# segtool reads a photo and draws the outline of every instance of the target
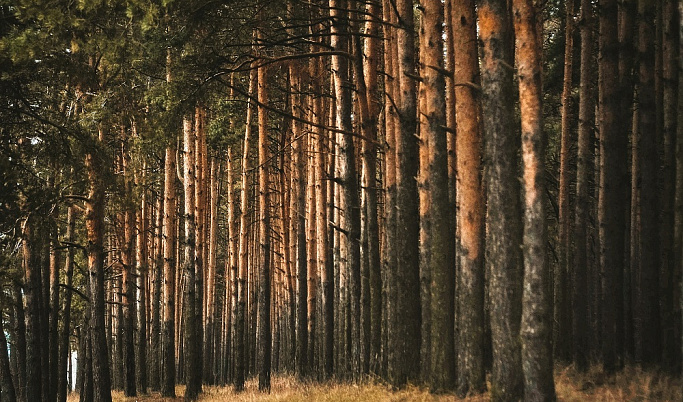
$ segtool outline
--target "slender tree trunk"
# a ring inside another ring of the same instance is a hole
[[[161,365],[162,355],[161,334],[162,292],[163,286],[162,282],[163,268],[163,187],[162,192],[156,198],[154,239],[154,257],[153,261],[154,267],[152,279],[151,313],[152,317],[151,322],[151,336],[150,345],[151,349],[150,354],[151,359],[150,376],[150,387],[152,391],[160,391],[161,387]]]
[[[617,354],[617,338],[621,335],[618,329],[618,314],[622,285],[624,261],[625,211],[622,202],[626,197],[625,158],[627,154],[625,136],[620,132],[617,116],[619,95],[618,70],[617,2],[613,0],[600,0],[600,63],[599,68],[600,82],[599,105],[600,115],[599,119],[600,137],[600,190],[598,204],[598,217],[600,232],[600,261],[602,272],[602,302],[600,306],[602,311],[602,356],[604,368],[608,372],[612,372],[618,367]]]
[[[572,283],[573,341],[573,359],[579,371],[586,371],[588,367],[590,337],[589,298],[588,252],[587,248],[589,212],[589,166],[593,159],[591,139],[595,115],[594,86],[593,39],[594,19],[592,5],[590,0],[582,0],[581,5],[581,55],[580,78],[578,144],[574,238],[574,258]]]
[[[558,203],[559,215],[559,264],[554,276],[554,300],[553,339],[554,353],[557,359],[566,362],[570,361],[571,351],[571,303],[569,267],[571,266],[570,240],[570,229],[571,225],[570,212],[570,185],[571,179],[569,162],[571,158],[573,125],[572,121],[571,110],[573,83],[572,84],[573,68],[574,30],[574,0],[567,0],[566,6],[565,44],[564,59],[564,76],[562,96],[560,162]]]
[[[454,242],[454,234],[451,229],[448,183],[448,159],[446,133],[445,85],[443,43],[443,28],[444,9],[440,0],[429,0],[422,3],[422,18],[420,28],[420,62],[421,68],[420,103],[420,136],[422,140],[421,147],[426,147],[428,156],[420,168],[429,183],[426,200],[420,199],[421,209],[427,214],[421,217],[429,221],[428,230],[429,244],[422,244],[422,251],[429,254],[428,265],[420,268],[429,271],[429,280],[428,291],[431,302],[425,307],[430,310],[430,323],[422,323],[429,326],[430,344],[428,374],[430,388],[435,391],[445,391],[453,389],[455,384],[454,328],[454,296],[455,274],[452,250]]]
[[[619,92],[619,118],[620,132],[627,137],[631,133],[632,153],[632,160],[637,160],[637,130],[634,130],[634,82],[633,78],[634,50],[634,22],[637,10],[636,5],[637,0],[625,0],[620,8],[618,13],[619,23]],[[632,300],[634,279],[638,269],[634,264],[637,259],[636,253],[638,240],[626,233],[626,258],[631,259],[630,264],[624,264],[623,281],[623,303],[617,304],[617,332],[622,334],[617,339],[617,352],[619,357],[633,358],[634,354],[633,331],[633,304]],[[627,231],[630,223],[630,233],[635,234],[639,233],[636,222],[637,196],[639,189],[637,180],[632,180],[633,185],[631,199],[626,204],[627,222],[625,227]],[[631,167],[633,179],[637,178],[637,166],[632,163]]]
[[[402,386],[407,382],[416,380],[419,375],[419,360],[421,317],[419,295],[418,235],[419,230],[418,213],[418,196],[416,179],[418,167],[418,142],[416,136],[416,86],[414,81],[415,67],[414,26],[412,1],[400,0],[396,2],[399,26],[396,37],[398,72],[398,97],[398,115],[400,120],[396,134],[396,260],[397,264],[389,271],[394,277],[391,285],[396,286],[391,295],[395,297],[388,301],[392,306],[388,336],[389,360],[388,372],[390,382],[397,386]]]
[[[250,98],[247,105],[246,120],[241,169],[242,187],[240,202],[240,210],[239,241],[237,299],[236,330],[235,339],[235,391],[243,391],[245,379],[246,341],[246,314],[247,292],[248,262],[248,206],[250,187],[248,172],[249,168],[248,159],[252,129],[251,125],[254,106]],[[249,78],[249,97],[253,96],[256,92],[257,78],[256,69],[252,69]]]
[[[491,384],[491,395],[494,400],[515,400],[521,397],[523,392],[523,382],[521,360],[520,330],[523,272],[521,246],[522,225],[519,201],[518,166],[519,137],[514,134],[511,123],[515,121],[513,110],[512,66],[514,62],[511,45],[513,33],[511,29],[508,9],[505,1],[495,0],[485,0],[479,4],[479,33],[483,45],[482,72],[483,105],[487,193],[488,201],[487,210],[486,255],[491,277],[489,288],[491,303],[490,314],[492,337],[493,366]]]
[[[2,318],[0,315],[0,390],[0,402],[15,402],[17,398],[14,385],[12,380],[12,376],[10,366],[10,362],[8,352],[8,347],[4,329],[3,328]]]
[[[396,63],[392,53],[396,50],[395,41],[395,28],[390,24],[384,24],[384,67],[387,74],[384,79],[385,93],[384,101],[387,106],[384,111],[385,122],[384,127],[385,146],[384,151],[385,177],[384,240],[382,272],[384,298],[382,300],[383,311],[382,326],[382,340],[381,373],[388,378],[388,361],[393,359],[393,352],[389,347],[389,337],[393,324],[392,301],[396,299],[395,288],[395,277],[392,272],[396,264],[396,140],[397,114],[395,101],[397,100],[397,77],[395,77]],[[383,0],[383,20],[394,23],[396,18],[391,0]]]
[[[271,324],[271,271],[270,263],[271,259],[270,224],[270,207],[269,170],[270,162],[269,151],[267,110],[265,106],[268,102],[267,77],[267,67],[259,67],[258,72],[258,89],[257,94],[258,106],[258,119],[259,135],[258,139],[259,151],[259,250],[258,301],[258,331],[257,338],[258,350],[259,390],[263,392],[270,392],[271,374],[271,343],[272,339]]]
[[[185,394],[185,400],[196,400],[201,390],[202,368],[200,364],[201,344],[197,336],[198,332],[197,326],[201,325],[201,319],[200,310],[197,305],[198,301],[197,297],[196,248],[195,208],[196,200],[195,188],[196,184],[195,155],[195,143],[192,118],[186,115],[183,120],[184,146],[183,152],[184,164],[183,174],[185,213],[184,276],[185,280],[184,287],[184,326],[185,378],[186,387]]]
[[[58,391],[57,400],[60,402],[65,402],[68,394],[67,368],[67,364],[70,359],[71,312],[72,290],[71,292],[73,274],[74,260],[74,248],[69,246],[66,253],[65,270],[67,289],[64,296],[65,300],[63,310],[63,326],[59,335],[59,344]],[[75,217],[75,208],[71,205],[67,211],[66,237],[66,241],[70,243],[74,243]]]
[[[124,394],[129,397],[137,395],[134,339],[135,327],[135,294],[136,296],[134,265],[135,267],[134,250],[135,212],[133,211],[132,186],[132,174],[129,170],[130,158],[127,141],[124,137],[121,156],[124,185],[124,200],[123,227],[122,261],[123,311],[123,338]]]
[[[136,235],[136,240],[137,286],[139,306],[137,310],[138,338],[136,362],[137,364],[137,371],[136,376],[138,389],[142,394],[147,394],[148,378],[147,374],[149,369],[147,355],[147,293],[148,264],[147,233],[148,203],[147,194],[143,191],[140,208],[137,212],[137,219],[138,227]],[[143,181],[142,186],[145,186],[143,172]],[[144,173],[146,166],[143,166]]]
[[[458,361],[458,392],[460,396],[484,391],[485,385],[484,348],[484,324],[485,320],[484,305],[484,225],[485,213],[481,173],[481,164],[482,152],[479,108],[480,96],[477,84],[479,76],[478,51],[476,37],[476,18],[474,1],[452,1],[452,23],[454,46],[455,112],[456,118],[457,189],[456,193],[459,209],[457,219],[460,226],[460,235],[458,239],[459,254],[458,301],[459,310]]]
[[[524,237],[523,242],[524,264],[524,278],[521,334],[522,344],[522,365],[525,383],[524,399],[549,401],[556,400],[553,376],[552,324],[551,319],[553,313],[550,295],[548,291],[550,275],[546,251],[547,233],[545,203],[545,146],[546,140],[543,133],[542,98],[542,44],[538,40],[535,8],[532,0],[513,0],[513,9],[516,44],[516,61],[518,72],[521,121],[524,198]],[[562,287],[567,285],[561,282]]]
[[[296,213],[296,219],[293,226],[296,237],[296,287],[297,291],[296,300],[296,369],[298,377],[304,377],[306,373],[308,342],[307,324],[308,310],[307,299],[308,295],[307,278],[307,258],[306,247],[307,243],[306,234],[306,192],[307,188],[306,159],[307,136],[303,134],[301,121],[292,120],[293,161],[294,169],[292,173],[295,188],[291,189],[297,194],[294,202]],[[291,64],[290,70],[291,90],[291,106],[293,115],[298,118],[302,117],[301,75],[303,66],[301,63]]]
[[[176,167],[176,152],[175,147],[167,147],[165,151],[164,188],[163,223],[163,273],[164,281],[163,286],[164,300],[162,334],[162,371],[161,394],[165,397],[175,397],[175,353],[176,349],[175,334],[175,308],[176,288],[175,284],[176,268],[176,252],[175,248],[177,235],[176,230],[176,191],[175,187]]]
[[[104,144],[101,131],[99,140],[95,140],[92,146],[98,148],[89,151],[85,158],[85,165],[90,185],[89,189],[85,215],[88,244],[88,270],[90,286],[90,339],[92,358],[92,376],[93,402],[111,402],[111,385],[105,323],[104,268],[104,252],[103,245],[104,233],[105,187],[103,173],[105,168],[102,153],[99,148]],[[38,378],[34,375],[28,375],[28,378]],[[27,395],[27,400],[36,400],[32,398]]]
[[[675,272],[678,277],[679,285],[678,294],[677,294],[679,302],[677,318],[679,321],[677,338],[681,343],[681,356],[683,356],[683,332],[681,329],[681,322],[683,322],[683,74],[678,74],[678,84],[679,90],[678,95],[677,118],[676,143],[676,176],[675,207],[674,219],[675,225],[674,229],[675,259]],[[679,3],[678,9],[679,25],[679,45],[678,49],[679,57],[678,61],[679,73],[683,68],[683,3]],[[683,363],[681,367],[683,370]]]
[[[16,385],[17,397],[22,400],[26,399],[27,362],[27,351],[26,326],[24,304],[24,300],[22,288],[18,280],[14,285],[12,291],[14,314],[14,324],[13,333],[16,352]]]
[[[662,324],[662,355],[664,368],[673,373],[680,371],[682,355],[678,351],[680,347],[680,336],[676,336],[680,329],[681,320],[676,313],[677,308],[675,299],[680,296],[676,290],[676,284],[680,279],[680,273],[676,273],[676,265],[674,261],[674,245],[675,159],[675,152],[678,105],[678,93],[681,89],[678,84],[679,73],[677,59],[682,56],[678,53],[679,37],[677,30],[680,25],[675,0],[666,0],[664,4],[664,16],[662,45],[663,61],[663,110],[664,128],[663,137],[662,192],[661,203],[660,228],[662,283],[663,287],[661,320]]]
[[[26,301],[26,372],[27,382],[25,383],[27,400],[39,400],[42,396],[42,388],[43,382],[28,379],[40,379],[43,366],[41,362],[40,345],[40,336],[42,332],[40,328],[40,302],[41,284],[39,258],[35,235],[35,218],[29,216],[22,223],[22,240],[23,266],[25,277],[24,293]]]
[[[655,111],[654,60],[654,20],[655,10],[654,3],[644,0],[638,2],[639,26],[639,78],[638,95],[639,115],[638,119],[640,160],[639,169],[641,186],[640,199],[640,263],[639,281],[636,282],[639,290],[636,311],[636,339],[640,342],[636,343],[636,360],[648,365],[661,362],[659,299],[659,239],[658,218],[659,206],[657,182],[659,160],[657,150]]]

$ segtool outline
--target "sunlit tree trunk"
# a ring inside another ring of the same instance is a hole
[[[482,151],[479,108],[480,101],[478,52],[476,37],[476,17],[474,0],[452,2],[452,23],[454,46],[454,70],[456,130],[457,178],[457,203],[459,207],[457,220],[460,228],[458,242],[459,249],[458,304],[459,308],[458,363],[458,394],[462,396],[483,391],[485,386],[484,357],[484,324],[485,320],[484,305],[484,217],[485,212],[481,171]]]
[[[553,314],[548,286],[550,276],[546,250],[547,234],[545,201],[545,139],[543,131],[542,84],[542,44],[538,41],[535,6],[532,0],[513,0],[514,25],[516,40],[516,61],[518,74],[521,123],[524,199],[524,233],[523,237],[524,277],[521,333],[522,349],[522,364],[525,386],[524,394],[526,400],[536,400],[551,401],[556,399],[553,375],[553,359],[551,318]]]

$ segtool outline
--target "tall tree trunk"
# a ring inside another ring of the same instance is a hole
[[[27,343],[26,334],[27,336],[26,326],[24,304],[24,298],[21,284],[17,281],[14,285],[12,291],[14,314],[14,325],[13,332],[17,366],[16,373],[16,389],[18,398],[23,400],[26,399],[27,371]]]
[[[124,183],[124,204],[123,221],[124,226],[123,231],[122,258],[123,314],[123,354],[124,376],[124,395],[129,396],[137,396],[136,381],[135,350],[134,345],[136,292],[134,266],[135,266],[134,251],[135,212],[133,211],[132,174],[129,169],[130,157],[127,141],[124,134],[121,159],[122,163],[122,171]]]
[[[569,274],[569,268],[571,264],[570,241],[570,228],[571,224],[570,211],[570,185],[571,179],[569,163],[571,158],[573,125],[571,116],[573,63],[574,35],[574,0],[567,0],[566,5],[565,45],[564,58],[564,75],[562,96],[560,162],[558,206],[559,212],[559,264],[554,276],[554,290],[553,339],[554,353],[557,359],[566,362],[570,361],[571,351],[571,304]]]
[[[176,242],[177,236],[175,214],[176,216],[176,191],[175,187],[176,173],[176,150],[174,146],[166,147],[165,154],[164,184],[163,227],[163,286],[164,300],[162,334],[162,360],[161,364],[162,370],[161,395],[165,397],[175,397],[175,353],[176,349],[175,334],[175,310],[176,288],[175,284],[176,268]]]
[[[398,78],[395,73],[397,69],[394,53],[397,49],[395,45],[395,29],[392,24],[384,24],[384,67],[387,74],[384,79],[385,93],[384,101],[387,106],[384,111],[385,122],[384,133],[386,146],[384,150],[385,168],[385,222],[382,273],[384,298],[382,304],[383,308],[382,343],[383,354],[381,360],[382,374],[388,377],[388,361],[393,359],[393,352],[389,347],[389,341],[390,333],[393,327],[393,306],[392,301],[396,299],[395,276],[392,271],[396,266],[397,257],[396,248],[396,153],[397,111],[395,102],[397,98]],[[396,17],[391,0],[383,0],[383,20],[388,22],[395,23]]]
[[[234,381],[234,370],[236,362],[235,357],[236,330],[237,302],[238,279],[237,274],[239,235],[236,224],[235,185],[233,166],[233,157],[232,148],[228,148],[228,159],[226,164],[227,186],[228,224],[229,246],[229,261],[228,265],[230,282],[226,284],[226,302],[228,302],[228,289],[230,293],[229,298],[230,308],[225,310],[229,310],[228,329],[228,339],[225,345],[226,350],[226,354],[230,359],[224,363],[228,364],[227,377],[227,381]],[[226,272],[226,282],[229,276]]]
[[[10,362],[8,354],[8,348],[5,333],[3,326],[1,314],[0,315],[0,391],[0,402],[15,402],[17,398],[14,385],[12,380],[12,376],[10,366]]]
[[[602,272],[602,301],[601,305],[602,315],[602,352],[603,366],[607,372],[612,372],[618,367],[617,354],[617,340],[621,333],[618,329],[618,311],[622,294],[624,257],[625,215],[623,201],[626,197],[626,182],[625,171],[627,150],[626,136],[619,131],[618,112],[619,91],[618,70],[617,0],[600,0],[600,37],[599,92],[600,164],[600,190],[598,204],[598,212],[600,247],[600,261]]]
[[[658,210],[659,204],[657,182],[659,160],[657,150],[657,144],[655,112],[654,53],[655,40],[653,23],[655,12],[654,3],[646,0],[639,0],[638,6],[639,28],[638,32],[639,71],[638,104],[639,115],[638,119],[640,163],[639,167],[641,180],[640,205],[640,268],[638,285],[639,291],[636,312],[636,360],[648,365],[661,362],[659,299],[659,247]]]
[[[137,289],[139,306],[137,310],[137,320],[138,330],[136,363],[137,367],[136,377],[138,390],[143,394],[147,393],[148,379],[147,373],[149,369],[147,355],[147,309],[148,259],[147,238],[148,201],[146,192],[143,192],[140,204],[140,209],[136,212],[137,218],[136,248],[137,280]],[[145,187],[144,178],[144,172],[147,165],[143,165],[143,179],[142,186]]]
[[[92,370],[93,402],[111,402],[111,385],[105,323],[104,268],[104,251],[103,247],[104,229],[105,196],[104,171],[105,167],[102,153],[103,135],[101,131],[98,139],[91,146],[95,149],[90,149],[85,158],[85,165],[89,181],[88,201],[86,205],[85,218],[88,244],[87,248],[88,256],[88,270],[90,286],[90,339],[92,358]],[[29,375],[28,378],[38,378],[33,375]],[[33,399],[27,396],[29,400]]]
[[[460,396],[485,391],[484,344],[484,324],[485,320],[484,303],[484,236],[485,212],[481,171],[482,152],[479,108],[480,96],[478,87],[479,75],[478,53],[476,37],[476,23],[475,4],[473,0],[466,1],[452,1],[452,20],[454,56],[455,108],[456,121],[457,187],[456,193],[458,209],[457,221],[460,226],[458,241],[459,254],[458,299],[459,312],[458,357],[457,367],[458,377],[458,392]]]
[[[270,392],[271,374],[271,342],[272,338],[270,313],[271,309],[271,271],[270,263],[271,259],[270,238],[270,207],[269,170],[270,162],[269,151],[267,110],[265,106],[268,102],[268,96],[267,67],[259,67],[258,72],[258,88],[257,92],[258,108],[258,119],[259,135],[258,139],[259,153],[259,248],[258,303],[258,330],[257,341],[258,347],[259,391]]]
[[[196,248],[195,208],[196,198],[195,190],[196,182],[195,157],[195,143],[192,118],[186,115],[183,120],[184,147],[183,152],[184,163],[183,176],[185,212],[184,276],[185,280],[184,287],[184,317],[185,323],[184,327],[185,379],[186,386],[185,395],[185,400],[196,400],[201,390],[202,368],[200,364],[201,344],[197,336],[198,332],[197,328],[201,323],[200,310],[197,305],[198,301],[197,297]]]
[[[619,91],[620,91],[618,112],[619,130],[627,138],[631,133],[632,153],[632,160],[637,160],[637,130],[634,130],[634,88],[633,69],[635,49],[634,43],[634,23],[637,9],[636,4],[638,0],[625,0],[619,10],[618,16],[619,20]],[[634,279],[638,270],[636,262],[638,258],[633,251],[637,250],[638,241],[626,232],[626,253],[625,258],[632,261],[624,265],[623,280],[623,303],[617,303],[617,332],[624,335],[617,338],[617,353],[619,357],[633,358],[634,353],[633,332],[633,304],[632,300]],[[636,172],[639,168],[631,162],[632,187],[630,203],[626,203],[627,222],[625,227],[628,231],[630,223],[630,233],[636,236],[639,232],[636,221],[638,183]]]
[[[236,329],[235,338],[235,388],[237,392],[243,390],[245,381],[246,339],[246,313],[247,291],[248,263],[248,206],[250,186],[248,173],[249,169],[248,158],[249,153],[252,127],[251,128],[254,105],[251,98],[256,93],[257,77],[256,69],[252,69],[249,78],[249,96],[246,114],[246,120],[241,169],[242,187],[240,199],[240,211],[239,240],[237,299]]]
[[[161,342],[161,334],[162,328],[161,324],[162,300],[163,250],[163,187],[162,192],[156,197],[156,201],[154,213],[154,243],[153,271],[151,285],[152,285],[151,300],[151,323],[150,356],[151,360],[150,373],[150,387],[152,391],[160,391],[161,387],[161,355],[162,349]]]
[[[358,182],[355,163],[356,155],[352,134],[353,128],[351,119],[352,105],[351,101],[349,69],[348,59],[340,55],[332,55],[332,66],[335,92],[337,97],[336,110],[336,128],[343,132],[337,134],[337,141],[339,148],[339,153],[337,157],[337,168],[339,176],[343,214],[341,225],[346,243],[346,254],[342,257],[347,261],[346,270],[349,275],[349,298],[351,339],[360,340],[360,204],[358,193]],[[343,0],[330,0],[330,14],[333,19],[331,45],[334,49],[343,53],[349,51],[348,40],[349,28],[348,23],[347,2]],[[350,366],[352,373],[359,372],[360,368],[360,342],[352,342],[350,346]]]
[[[207,215],[209,219],[208,253],[207,268],[206,301],[206,327],[204,331],[204,354],[205,378],[211,384],[217,384],[217,362],[221,355],[220,350],[220,324],[219,311],[217,301],[218,282],[217,277],[217,247],[219,182],[218,178],[219,164],[217,158],[211,158],[209,173],[209,199]]]
[[[47,367],[49,372],[49,386],[47,395],[49,400],[56,400],[57,396],[57,385],[59,341],[58,327],[59,313],[60,308],[59,303],[59,267],[61,256],[60,248],[58,247],[59,235],[59,226],[58,221],[60,213],[59,207],[55,207],[51,212],[49,219],[49,230],[50,234],[49,247],[48,280],[45,284],[48,290],[47,307],[49,308],[47,333],[48,349],[49,356],[46,357],[49,362]],[[56,164],[52,164],[53,173],[51,173],[50,186],[55,189],[54,182],[59,174],[58,167]]]
[[[25,278],[24,293],[26,301],[26,374],[27,382],[25,383],[27,400],[40,400],[42,396],[42,386],[48,386],[41,381],[41,373],[44,368],[40,351],[40,336],[42,332],[40,326],[40,315],[41,285],[39,255],[35,233],[36,218],[30,216],[22,222],[22,242],[23,266]]]
[[[379,55],[381,42],[379,38],[380,32],[380,25],[377,21],[381,16],[380,1],[374,0],[367,5],[368,19],[366,23],[365,30],[368,35],[365,39],[363,65],[368,113],[366,119],[361,128],[366,139],[363,143],[363,195],[361,211],[364,215],[364,229],[367,234],[367,280],[369,303],[369,311],[367,315],[369,332],[368,368],[375,373],[379,373],[379,357],[381,349],[381,308],[382,304],[381,287],[381,269],[378,212],[377,154],[377,144],[372,141],[377,141],[381,97],[378,84]]]
[[[551,401],[556,399],[553,375],[553,340],[551,318],[553,314],[549,285],[550,274],[546,250],[547,235],[545,201],[545,146],[546,140],[543,133],[542,98],[542,45],[537,34],[536,14],[533,0],[513,0],[513,9],[516,44],[516,61],[518,72],[522,144],[524,199],[524,234],[523,243],[524,265],[524,277],[521,333],[522,347],[522,362],[525,384],[524,399]],[[561,282],[562,287],[567,285]]]
[[[574,234],[572,306],[573,318],[572,323],[573,359],[579,371],[586,371],[588,367],[588,350],[590,342],[589,331],[590,324],[589,311],[589,297],[588,252],[587,248],[589,212],[589,167],[593,159],[591,139],[595,114],[594,87],[593,40],[594,18],[591,0],[581,0],[581,54],[580,79],[578,145],[576,191]]]
[[[678,84],[679,73],[677,59],[682,56],[678,53],[679,37],[677,30],[680,25],[675,0],[666,0],[664,4],[664,16],[662,45],[663,61],[663,117],[664,121],[663,144],[662,185],[663,184],[661,203],[660,228],[662,283],[662,310],[661,321],[663,326],[662,331],[662,355],[664,368],[676,374],[680,369],[682,356],[678,351],[680,347],[680,336],[676,336],[680,329],[681,319],[674,313],[677,309],[676,302],[676,296],[681,297],[676,290],[676,284],[680,279],[680,273],[676,273],[676,265],[674,261],[674,240],[675,164],[675,152],[678,105],[678,93],[681,89]]]
[[[307,136],[303,135],[302,124],[299,120],[292,120],[293,161],[294,169],[292,176],[296,187],[292,189],[296,195],[294,202],[296,209],[296,219],[293,225],[296,236],[296,270],[297,286],[296,305],[297,309],[296,318],[296,370],[299,377],[306,376],[308,341],[307,325],[308,311],[307,299],[308,295],[307,278],[307,258],[306,247],[307,243],[306,234],[306,192],[307,188],[306,159]],[[297,119],[302,117],[301,75],[303,66],[300,62],[290,66],[291,93],[291,103],[292,113]]]
[[[207,259],[206,224],[206,178],[207,162],[205,132],[205,108],[200,102],[195,108],[194,128],[195,156],[194,162],[195,170],[195,202],[194,206],[195,222],[195,313],[196,320],[195,333],[198,344],[195,345],[199,379],[197,381],[201,392],[201,381],[209,375],[205,370],[209,368],[204,364],[204,350],[207,346],[204,342],[204,329],[206,322],[204,303],[205,303],[204,288],[206,273],[205,267]]]
[[[414,25],[412,1],[398,0],[396,4],[399,25],[396,36],[398,75],[397,112],[400,120],[396,134],[396,262],[396,266],[390,269],[393,276],[392,285],[397,286],[392,292],[395,298],[388,301],[392,306],[389,331],[389,382],[397,386],[403,386],[406,382],[416,380],[419,375],[419,365],[414,364],[419,361],[421,317],[419,295],[418,235],[419,231],[418,212],[418,196],[416,179],[418,168],[418,142],[416,136],[416,86],[414,81],[415,69]]]
[[[431,310],[429,315],[431,322],[422,325],[430,325],[429,376],[430,389],[437,391],[453,390],[455,383],[454,323],[454,306],[455,264],[452,253],[454,238],[450,221],[451,214],[449,202],[448,175],[448,159],[446,135],[445,82],[444,71],[443,34],[444,9],[440,0],[430,0],[422,3],[422,18],[420,28],[420,62],[421,68],[420,103],[420,136],[424,147],[426,142],[428,157],[425,165],[420,165],[420,171],[425,171],[429,184],[427,198],[426,216],[421,217],[429,220],[429,234],[430,244],[422,245],[423,251],[430,255],[428,269],[430,279],[429,288],[430,304],[426,307]]]
[[[683,332],[681,329],[681,322],[683,322],[683,74],[679,74],[683,67],[683,3],[679,3],[678,9],[679,25],[679,44],[678,51],[679,55],[678,64],[679,71],[678,82],[679,90],[678,94],[676,144],[676,183],[675,198],[674,231],[675,257],[675,271],[679,281],[679,287],[677,296],[679,301],[677,318],[679,321],[677,338],[680,342],[681,348],[681,355],[683,359]],[[683,370],[683,363],[681,367]]]
[[[65,264],[65,272],[67,289],[64,296],[63,319],[63,326],[60,333],[59,345],[58,388],[57,400],[60,402],[66,402],[68,390],[67,371],[67,364],[71,357],[70,337],[71,333],[71,312],[72,290],[71,292],[74,263],[74,249],[71,244],[74,242],[75,221],[75,208],[70,205],[67,211],[66,236],[66,241],[70,243],[67,250]]]
[[[488,198],[486,244],[487,265],[491,275],[489,288],[491,304],[490,314],[492,337],[493,369],[491,383],[491,395],[494,400],[516,400],[522,396],[523,386],[521,359],[520,330],[523,271],[521,249],[522,228],[518,176],[519,159],[518,154],[520,139],[512,129],[515,118],[513,112],[514,104],[512,74],[513,56],[511,23],[506,2],[499,0],[486,0],[479,4],[479,33],[483,45],[482,70],[483,105],[487,194]]]

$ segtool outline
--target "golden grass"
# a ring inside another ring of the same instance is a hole
[[[386,385],[371,380],[360,385],[336,382],[319,383],[313,382],[299,382],[295,377],[287,375],[273,376],[271,394],[258,393],[256,378],[249,380],[245,385],[245,391],[236,394],[231,387],[204,387],[204,391],[199,400],[204,402],[225,401],[252,402],[306,402],[310,401],[331,402],[356,401],[417,402],[436,402],[457,401],[480,402],[489,400],[488,394],[477,395],[464,399],[459,399],[453,395],[432,395],[425,388],[410,386],[402,390],[394,391]],[[606,376],[599,367],[593,367],[588,373],[580,374],[570,366],[556,369],[556,388],[558,399],[564,401],[669,401],[676,402],[683,401],[683,383],[680,378],[674,378],[655,372],[648,372],[636,367],[628,367],[613,376]],[[125,398],[120,390],[112,393],[114,401],[142,401],[149,402],[174,400],[162,398],[156,393],[135,398]],[[184,390],[184,386],[178,386],[175,391],[179,396],[175,401],[181,401]],[[72,394],[67,401],[78,402],[78,395]]]

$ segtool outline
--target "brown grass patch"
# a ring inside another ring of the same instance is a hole
[[[279,375],[272,378],[271,394],[259,393],[256,378],[247,381],[244,392],[235,393],[232,387],[213,387],[205,386],[199,401],[210,402],[221,401],[258,402],[306,402],[310,401],[331,402],[356,401],[417,402],[437,402],[456,401],[481,402],[489,400],[489,394],[476,395],[465,399],[460,399],[453,395],[432,395],[426,388],[410,386],[403,390],[393,391],[389,386],[373,380],[360,384],[337,382],[318,383],[314,382],[302,382],[290,375]],[[669,401],[676,402],[683,401],[683,383],[680,378],[675,378],[656,372],[644,371],[640,368],[631,366],[612,376],[606,376],[598,366],[592,367],[588,373],[579,373],[572,367],[557,367],[555,380],[558,399],[564,401]],[[112,394],[114,401],[130,402],[135,401],[153,402],[158,401],[181,401],[185,386],[178,386],[175,391],[179,397],[175,399],[161,398],[157,392],[135,398],[125,398],[122,392],[116,390]],[[78,402],[78,395],[73,394],[69,397],[68,402]]]

